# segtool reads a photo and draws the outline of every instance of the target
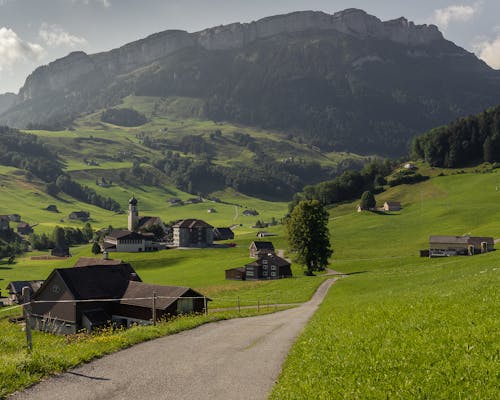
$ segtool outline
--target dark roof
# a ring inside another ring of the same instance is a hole
[[[489,246],[493,246],[494,245],[494,241],[493,237],[470,237],[469,239],[469,243],[472,244],[474,244],[476,246],[480,246],[482,242],[486,242]]]
[[[54,273],[58,274],[64,282],[76,300],[89,299],[121,298],[126,290],[130,279],[140,279],[133,269],[129,264],[123,264],[119,265],[109,265],[104,268],[101,266],[90,266],[83,268],[77,268],[55,269],[47,279],[41,289],[37,293],[41,292]]]
[[[35,280],[31,281],[14,281],[10,282],[6,288],[8,290],[14,293],[22,293],[23,286],[24,287],[30,287],[34,293],[41,287],[44,281],[42,280]]]
[[[186,287],[157,285],[138,282],[130,281],[126,290],[123,296],[125,299],[119,302],[123,304],[151,308],[152,306],[152,300],[148,297],[152,297],[155,292],[158,297],[155,304],[158,309],[166,309],[180,297],[187,294],[187,297],[203,297],[203,295],[191,289]],[[136,299],[138,298],[149,298],[147,299]]]
[[[221,234],[230,234],[228,235],[234,234],[232,230],[228,227],[219,227],[214,229],[220,233]]]
[[[249,246],[255,245],[256,249],[259,250],[273,250],[274,252],[274,246],[272,242],[264,241],[255,241]]]
[[[387,201],[384,203],[387,203],[387,205],[392,206],[401,206],[401,203],[396,201]]]
[[[260,256],[257,260],[245,265],[250,266],[260,266],[262,265],[264,260],[267,260],[269,264],[275,265],[279,267],[288,266],[292,265],[288,262],[288,261],[282,258],[272,254],[267,254],[269,255],[264,255]]]
[[[181,220],[177,222],[177,223],[173,225],[173,228],[212,228],[214,227],[210,225],[204,221],[196,219],[184,219],[186,220]]]
[[[145,238],[142,234],[134,232],[127,230],[114,230],[108,234],[105,239],[109,237],[111,238],[118,239],[126,239],[124,238],[131,239],[139,239],[141,240]]]
[[[89,257],[80,257],[73,267],[81,267],[96,266],[100,265],[101,266],[116,265],[125,264],[119,259],[114,260],[112,259],[93,258]],[[129,265],[131,264],[126,264]]]
[[[447,243],[458,244],[468,244],[469,237],[467,236],[430,236],[429,240],[431,244],[432,243],[444,243],[449,244]]]
[[[107,249],[116,249],[116,245],[115,244],[104,241],[102,244],[102,248],[106,250]]]

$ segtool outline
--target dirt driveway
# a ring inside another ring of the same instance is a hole
[[[280,373],[282,364],[296,338],[320,304],[335,279],[329,279],[322,284],[310,301],[296,308],[268,315],[224,321],[204,325],[195,329],[137,345],[130,348],[104,357],[63,374],[49,379],[9,398],[13,400],[30,399],[72,400],[165,399],[266,399]]]

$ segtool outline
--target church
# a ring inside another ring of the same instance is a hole
[[[101,247],[102,252],[144,252],[161,250],[166,247],[154,240],[154,234],[147,231],[154,226],[159,226],[166,233],[166,228],[159,217],[139,217],[138,206],[138,202],[134,195],[129,201],[128,214],[128,230],[114,230],[105,237]]]

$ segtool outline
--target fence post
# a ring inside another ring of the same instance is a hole
[[[204,307],[205,315],[208,316],[208,305],[206,296],[204,296]]]
[[[152,314],[153,324],[155,327],[156,323],[156,299],[157,295],[156,292],[153,292],[152,305]]]
[[[257,309],[259,313],[260,311],[260,300],[257,300]]]
[[[26,286],[22,288],[23,306],[23,313],[25,321],[25,328],[28,351],[31,352],[32,348],[32,338],[30,322],[31,312],[31,303],[30,305],[31,297],[31,289]]]
[[[240,298],[238,295],[237,302],[238,311],[240,314],[241,310],[240,303]]]
[[[268,295],[267,300],[267,311],[269,311],[269,306],[270,300]]]

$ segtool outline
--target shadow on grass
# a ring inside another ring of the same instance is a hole
[[[378,215],[387,216],[396,216],[400,214],[395,214],[391,212],[390,213],[385,211],[372,210],[374,211],[369,211],[371,212]]]
[[[354,271],[356,272],[344,273],[343,275],[349,276],[352,275],[362,274],[370,272],[371,271]]]
[[[0,270],[10,270],[14,269],[12,267],[0,266]]]

